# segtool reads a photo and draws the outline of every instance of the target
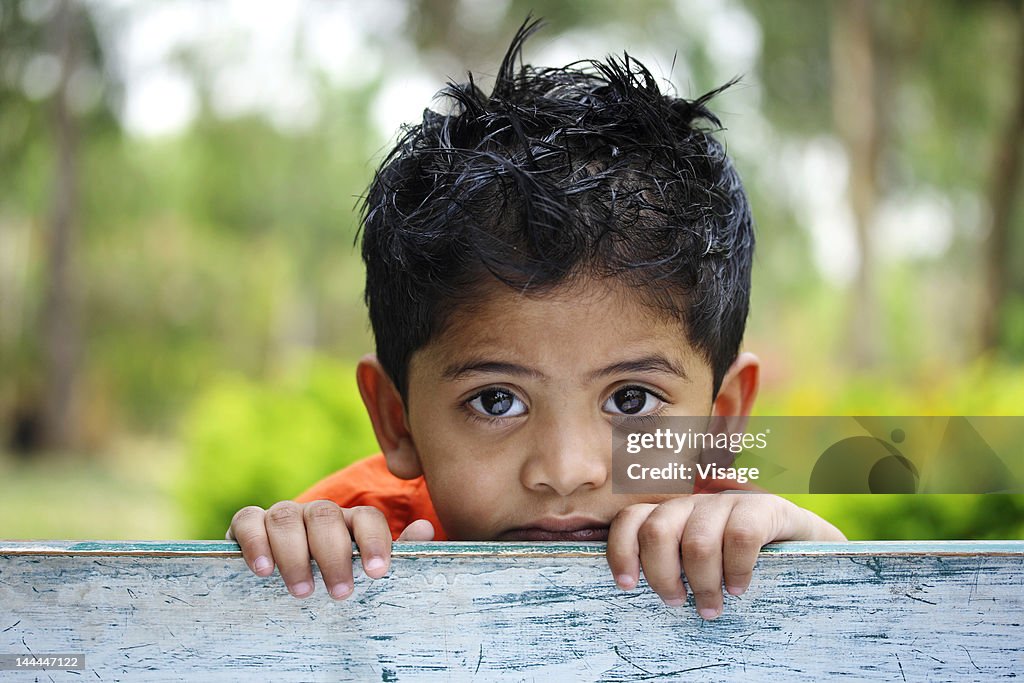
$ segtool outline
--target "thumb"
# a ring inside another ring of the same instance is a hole
[[[434,529],[432,524],[428,520],[422,519],[414,521],[406,527],[396,540],[399,541],[432,541],[434,537]]]

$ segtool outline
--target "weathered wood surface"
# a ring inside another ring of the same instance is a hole
[[[392,570],[384,580],[370,581],[357,570],[356,595],[344,602],[331,601],[321,583],[312,597],[301,601],[288,596],[277,574],[264,580],[251,574],[231,542],[0,542],[0,654],[84,653],[85,671],[0,672],[0,680],[548,680],[749,679],[808,680],[844,676],[854,680],[988,680],[1024,676],[1024,542],[783,543],[764,549],[750,590],[738,599],[727,595],[724,615],[704,623],[692,608],[667,608],[647,587],[627,593],[614,587],[603,557],[604,544],[503,544],[421,543],[397,544]]]

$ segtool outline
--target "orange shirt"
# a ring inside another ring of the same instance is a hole
[[[330,500],[342,507],[371,506],[380,510],[386,515],[393,538],[397,538],[409,523],[419,519],[426,519],[433,524],[435,531],[434,540],[443,541],[448,539],[437,517],[423,477],[407,480],[396,477],[387,468],[385,458],[381,453],[348,466],[324,478],[298,496],[293,500],[302,503],[323,499]]]
[[[433,524],[435,531],[434,540],[440,541],[449,540],[438,519],[423,476],[408,480],[397,478],[387,468],[383,454],[377,454],[348,466],[324,478],[293,499],[301,503],[324,499],[332,501],[342,507],[371,506],[381,510],[387,519],[394,540],[411,522],[425,518]],[[733,481],[728,483],[706,480],[696,480],[694,493],[714,493],[728,489],[742,489],[753,490],[753,486],[742,486]]]

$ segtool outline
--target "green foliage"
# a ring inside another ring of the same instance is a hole
[[[784,496],[797,504],[815,512],[835,525],[851,540],[950,540],[961,539],[984,540],[1024,538],[1024,496],[998,494],[978,495],[847,495],[807,494]]]
[[[376,442],[357,389],[353,366],[317,357],[283,380],[266,385],[239,377],[223,377],[210,383],[189,410],[184,425],[186,452],[184,470],[177,494],[186,516],[190,536],[202,538],[222,538],[233,515],[240,508],[254,504],[265,508],[278,501],[293,498],[320,478],[378,450]]]
[[[890,377],[879,374],[845,375],[834,370],[822,373],[806,372],[785,386],[768,390],[758,402],[757,413],[764,415],[1012,415],[1017,415],[1024,404],[1024,368],[980,361],[962,369],[945,366],[912,368],[903,377]],[[784,496],[797,504],[813,511],[833,523],[852,540],[961,539],[991,539],[1024,538],[1024,495],[989,494],[981,495],[844,495],[809,494]]]
[[[764,415],[892,415],[943,416],[1018,415],[1024,402],[1024,366],[1002,364],[983,359],[964,367],[921,364],[898,369],[898,374],[845,371],[823,364],[821,368],[810,367],[763,390],[756,404],[756,413]]]

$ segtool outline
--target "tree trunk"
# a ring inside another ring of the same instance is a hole
[[[988,197],[990,221],[985,251],[985,289],[981,309],[980,324],[981,352],[997,350],[1001,341],[1000,328],[1002,308],[1010,289],[1009,255],[1011,248],[1010,240],[1015,206],[1020,182],[1022,161],[1021,157],[1024,144],[1024,3],[1018,16],[1018,49],[1016,73],[1012,86],[1015,90],[1014,103],[1005,127],[995,141]]]
[[[859,367],[870,366],[877,358],[881,344],[873,274],[874,259],[871,233],[877,201],[877,167],[882,135],[877,102],[878,90],[874,33],[870,0],[844,0],[835,6],[831,39],[833,114],[837,130],[844,144],[849,162],[848,200],[853,215],[858,256],[858,264],[851,293],[847,340],[853,363]]]
[[[43,399],[43,443],[49,448],[67,448],[73,444],[74,436],[73,398],[79,346],[77,312],[72,258],[76,231],[77,193],[77,135],[76,122],[68,101],[69,81],[78,61],[78,7],[70,0],[61,0],[50,27],[61,65],[60,81],[54,97],[52,127],[57,155],[48,242],[46,292],[42,315],[43,360],[45,381]]]

